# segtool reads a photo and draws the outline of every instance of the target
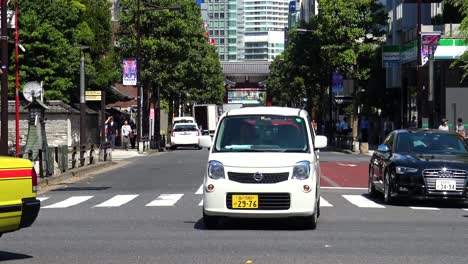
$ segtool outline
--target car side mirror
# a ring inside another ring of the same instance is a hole
[[[382,144],[378,146],[377,151],[384,153],[386,153],[390,152],[390,150],[388,146],[384,144]]]
[[[211,148],[212,142],[212,140],[211,136],[207,135],[202,135],[204,136],[199,137],[199,146],[203,148]]]
[[[327,147],[327,142],[328,140],[326,136],[320,136],[320,135],[315,137],[315,141],[314,148],[317,149],[323,148]]]

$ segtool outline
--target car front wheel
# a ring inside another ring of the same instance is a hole
[[[317,226],[318,222],[319,203],[317,201],[317,204],[314,212],[313,215],[301,218],[302,224],[302,226],[305,228],[303,229],[315,230]]]
[[[387,172],[385,176],[384,183],[384,203],[387,204],[394,204],[396,200],[396,198],[393,193],[393,186],[392,182],[390,178],[390,173]]]
[[[373,197],[376,196],[376,191],[373,181],[373,169],[369,169],[368,186],[368,192],[369,196]]]

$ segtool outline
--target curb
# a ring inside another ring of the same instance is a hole
[[[99,162],[95,164],[86,166],[87,167],[83,167],[72,169],[63,173],[58,176],[54,177],[50,177],[38,178],[38,183],[39,187],[45,187],[45,186],[58,184],[65,180],[67,180],[74,177],[82,177],[87,174],[91,172],[95,172],[98,170],[111,167],[115,165],[118,165],[118,163],[110,161],[108,162]]]

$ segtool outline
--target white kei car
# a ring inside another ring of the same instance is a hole
[[[171,142],[171,149],[173,150],[179,147],[195,147],[201,149],[199,146],[199,138],[201,134],[197,126],[197,124],[193,123],[176,123],[172,129]]]
[[[200,146],[210,148],[206,174],[204,178],[203,189],[203,220],[206,228],[210,229],[218,226],[220,217],[258,218],[275,218],[292,217],[300,219],[305,228],[315,229],[319,215],[320,187],[320,170],[317,149],[326,147],[328,139],[324,136],[316,136],[311,126],[311,120],[306,111],[300,109],[277,107],[251,107],[231,110],[223,114],[218,124],[213,141],[207,136],[200,137]]]

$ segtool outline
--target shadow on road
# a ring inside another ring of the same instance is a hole
[[[277,218],[271,219],[257,219],[235,218],[221,218],[217,227],[216,230],[242,230],[275,231],[304,231],[303,224],[302,226],[301,222],[294,218],[290,218],[278,219]],[[194,225],[194,229],[201,230],[208,230],[203,223],[203,219],[199,219]]]
[[[53,192],[62,191],[101,191],[106,190],[112,188],[110,187],[64,187],[66,188],[61,188],[53,190],[52,190]]]
[[[410,199],[400,198],[391,206],[409,207],[407,206],[422,207],[434,207],[438,208],[457,209],[462,209],[468,207],[468,203],[461,200],[426,200]],[[361,194],[368,199],[373,201],[384,206],[388,206],[383,202],[383,195],[371,196],[367,193]]]
[[[0,251],[0,261],[8,261],[15,260],[30,259],[34,257],[28,255],[16,253],[10,252]]]

